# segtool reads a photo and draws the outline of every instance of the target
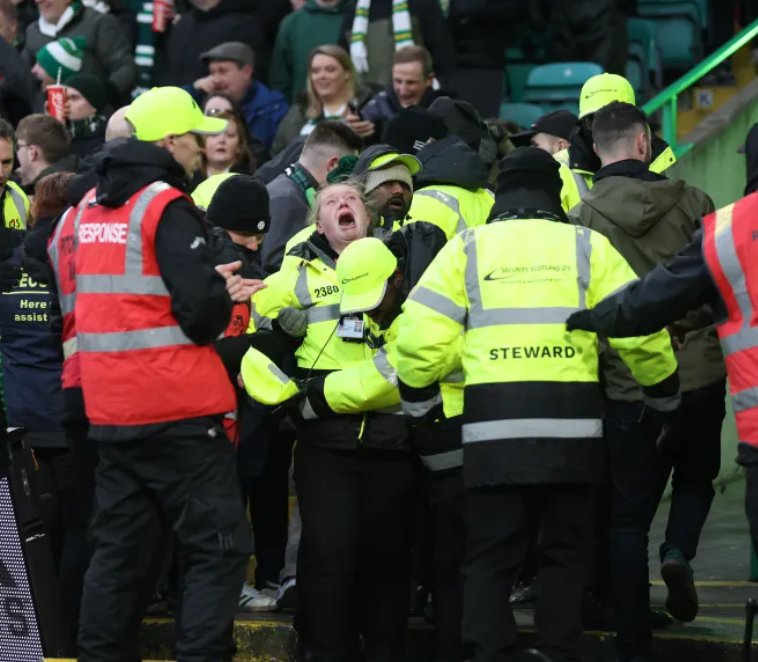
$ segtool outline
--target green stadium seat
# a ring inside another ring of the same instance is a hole
[[[687,2],[668,0],[638,0],[638,15],[651,21],[656,25],[657,41],[661,48],[663,65],[671,69],[686,70],[695,65],[702,57],[703,47],[702,43],[703,23],[701,3],[694,0]]]
[[[537,120],[548,112],[540,106],[535,104],[523,103],[502,103],[499,115],[500,119],[506,119],[514,122],[525,129],[531,126]]]
[[[598,64],[586,62],[564,62],[539,66],[534,68],[529,75],[524,98],[526,102],[541,105],[549,110],[561,108],[572,109],[578,105],[581,89],[585,82],[593,76],[603,73],[603,69]]]
[[[526,87],[528,77],[530,73],[539,63],[527,61],[521,48],[508,48],[506,51],[506,73],[504,81],[504,95],[512,102],[518,102],[522,101]]]
[[[629,57],[627,67],[627,76],[636,91],[646,98],[650,97],[652,92],[651,88],[662,89],[663,85],[663,75],[660,51],[656,39],[656,25],[651,21],[639,18],[628,18],[628,27]]]

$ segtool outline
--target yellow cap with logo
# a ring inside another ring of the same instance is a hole
[[[617,74],[604,73],[592,77],[583,86],[580,94],[579,119],[592,114],[609,104],[615,101],[636,105],[634,89],[627,79]]]
[[[293,381],[276,366],[270,358],[256,349],[251,347],[246,353],[242,359],[240,371],[246,391],[251,398],[263,404],[270,405],[278,405],[295,396],[299,391],[297,384]]]
[[[406,154],[402,154],[395,152],[383,154],[370,162],[368,170],[376,170],[385,168],[395,163],[399,163],[405,165],[410,172],[411,176],[415,176],[421,169],[421,163],[416,157]]]
[[[136,138],[141,141],[156,142],[170,135],[180,136],[190,132],[198,134],[218,134],[224,132],[227,126],[227,120],[205,116],[198,105],[189,93],[179,87],[156,87],[142,94],[133,101],[126,112],[125,117],[134,126]]]
[[[385,295],[389,278],[397,268],[397,259],[383,242],[376,238],[364,238],[349,245],[342,253],[337,263],[337,274],[341,289],[340,314],[360,313],[373,310],[379,306]]]
[[[208,208],[218,188],[223,181],[238,174],[239,173],[220,173],[211,176],[197,186],[192,193],[191,196],[196,206],[200,209],[205,212]]]

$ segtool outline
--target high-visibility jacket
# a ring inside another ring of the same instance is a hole
[[[630,267],[602,234],[561,222],[547,212],[541,218],[500,220],[462,233],[444,247],[404,304],[398,343],[398,377],[412,388],[423,388],[443,378],[449,354],[463,331],[462,361],[465,378],[463,425],[464,473],[467,486],[602,481],[605,475],[601,417],[602,396],[598,381],[597,337],[591,333],[566,331],[565,320],[571,312],[592,306],[636,278]],[[646,395],[660,397],[652,405],[665,411],[678,405],[677,363],[666,331],[647,337],[609,340],[644,387],[657,387]],[[673,392],[658,390],[660,382],[672,383]]]
[[[170,295],[161,276],[155,252],[155,237],[159,222],[167,205],[185,194],[159,180],[138,191],[120,208],[107,208],[93,201],[85,206],[78,228],[75,262],[76,270],[76,335],[80,358],[82,385],[87,415],[93,426],[139,426],[223,414],[236,408],[235,392],[214,346],[199,346],[186,336],[172,313]]]
[[[422,188],[414,193],[406,224],[416,221],[427,221],[441,228],[449,240],[454,236],[467,228],[483,225],[487,222],[491,210],[494,204],[494,195],[488,190],[483,188],[473,191],[461,187],[449,185],[434,185]]]
[[[78,351],[75,320],[76,286],[75,258],[78,229],[84,211],[89,203],[94,199],[94,195],[88,195],[82,200],[77,208],[69,207],[58,221],[48,245],[48,254],[57,286],[59,303],[63,321],[62,340],[64,360],[61,381],[62,388],[81,388],[80,355]]]
[[[739,441],[758,447],[758,321],[756,299],[758,288],[758,252],[755,247],[756,232],[755,219],[758,209],[758,194],[752,194],[703,218],[703,254],[713,280],[726,307],[727,317],[717,322],[717,329],[726,367]]]
[[[28,198],[21,188],[14,182],[8,181],[5,188],[2,203],[3,218],[6,227],[14,229],[22,230],[26,228],[30,207],[30,203]]]
[[[559,173],[562,181],[561,200],[563,209],[567,212],[578,204],[593,186],[593,178],[595,173],[586,170],[570,168],[568,157],[568,150],[562,150],[553,156],[559,162],[560,168]],[[676,162],[676,158],[671,147],[667,146],[649,166],[649,171],[660,174]]]

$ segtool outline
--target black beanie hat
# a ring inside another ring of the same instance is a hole
[[[84,98],[94,107],[96,111],[101,112],[108,102],[108,94],[105,85],[100,79],[93,75],[85,73],[79,73],[66,80],[66,86],[74,89],[81,93]]]
[[[499,174],[497,179],[496,198],[490,217],[493,218],[505,212],[521,209],[548,211],[564,219],[565,215],[561,205],[561,192],[563,184],[560,174],[560,166],[553,156],[544,150],[534,147],[519,147],[508,154],[499,163]]]
[[[428,143],[447,137],[448,131],[444,119],[419,106],[413,106],[399,112],[389,123],[382,138],[382,142],[394,147],[401,153],[414,155]]]
[[[206,213],[206,219],[215,226],[233,231],[258,234],[267,232],[270,225],[269,195],[265,185],[259,180],[252,176],[239,174],[228,178],[221,183],[214,194]]]

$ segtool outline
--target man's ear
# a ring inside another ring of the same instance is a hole
[[[559,151],[561,151],[569,148],[570,144],[569,141],[563,138],[559,138],[558,141]]]
[[[593,150],[595,154],[599,157],[599,153],[598,148],[596,144],[597,143],[593,143]]]
[[[246,65],[243,65],[242,69],[246,76],[248,76],[252,79],[254,72],[254,67],[248,64],[244,64]]]
[[[327,167],[327,172],[331,172],[332,171],[337,167],[339,163],[340,157],[336,156],[332,156],[327,162],[326,169]]]

